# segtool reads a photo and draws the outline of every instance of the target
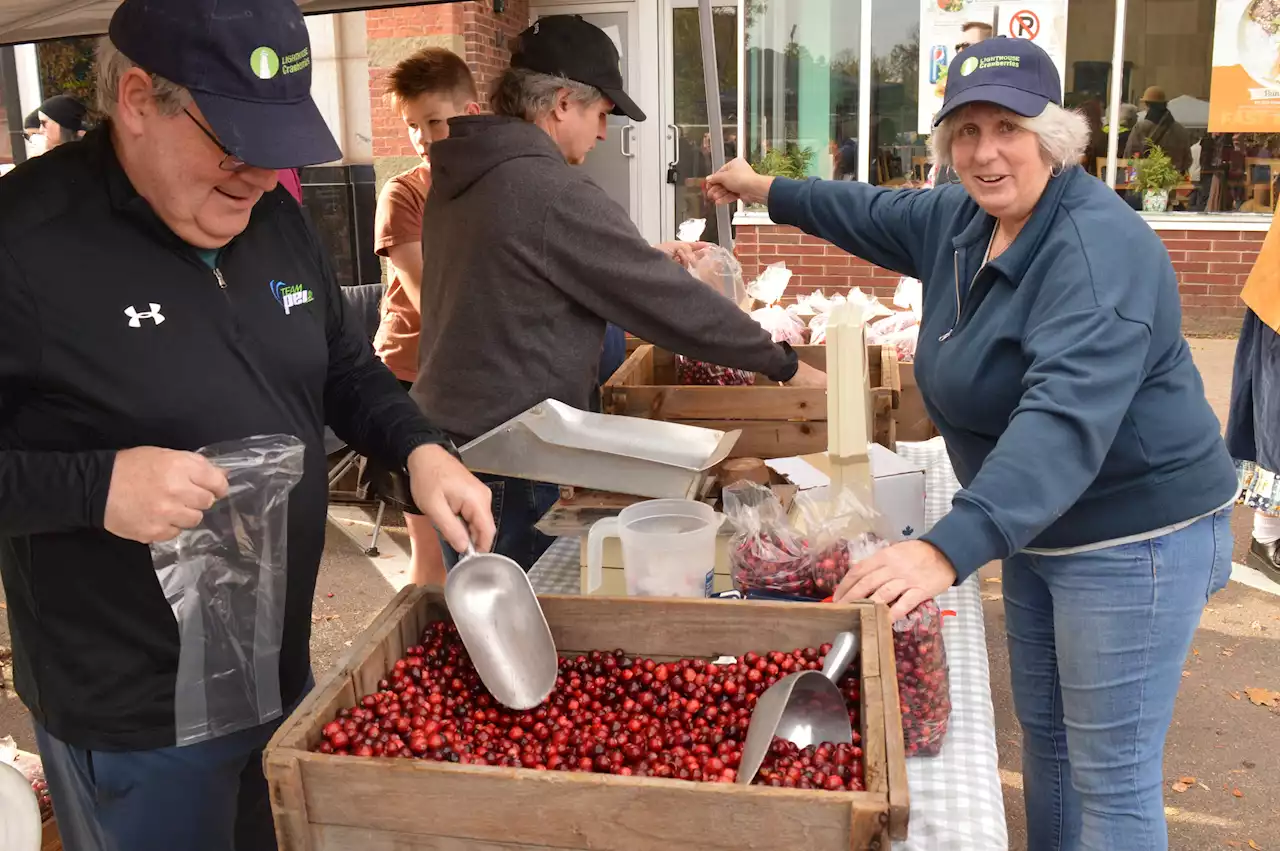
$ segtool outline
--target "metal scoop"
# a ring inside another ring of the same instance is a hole
[[[736,780],[738,784],[750,784],[761,766],[775,736],[788,740],[801,748],[824,742],[852,744],[852,731],[848,709],[844,697],[836,684],[858,653],[858,639],[852,632],[843,632],[838,635],[825,659],[822,671],[803,671],[791,674],[770,687],[758,700],[752,716]]]
[[[554,688],[558,672],[557,653],[549,627],[528,577],[515,561],[497,554],[478,554],[470,543],[465,555],[447,575],[445,586],[445,600],[455,625],[481,680],[497,701],[510,708],[521,710],[530,709],[542,703]]]

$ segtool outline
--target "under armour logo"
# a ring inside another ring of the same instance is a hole
[[[132,306],[126,308],[124,312],[129,318],[129,327],[134,328],[140,328],[142,324],[142,319],[149,319],[153,321],[155,325],[159,325],[165,321],[165,317],[160,313],[161,305],[154,303],[149,303],[149,312],[139,312],[136,307]]]

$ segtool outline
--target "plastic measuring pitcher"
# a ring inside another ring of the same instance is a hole
[[[603,549],[605,540],[612,536],[621,540],[626,589],[629,596],[704,597],[707,575],[714,570],[716,539],[723,517],[706,504],[690,500],[663,499],[642,502],[624,509],[618,517],[602,519],[593,525],[588,535],[588,593],[594,593],[603,584]]]

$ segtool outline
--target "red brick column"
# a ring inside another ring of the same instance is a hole
[[[1239,297],[1266,233],[1243,231],[1160,231],[1178,276],[1185,322],[1189,332],[1222,332],[1236,329],[1245,309]],[[739,225],[736,229],[736,250],[748,283],[767,265],[783,260],[794,274],[788,296],[797,296],[821,289],[830,294],[860,287],[882,298],[891,297],[900,276],[850,255],[823,240],[803,234],[792,226],[764,225]]]

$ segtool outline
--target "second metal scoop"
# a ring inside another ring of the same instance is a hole
[[[852,731],[848,709],[843,695],[836,684],[858,653],[858,639],[852,632],[843,632],[838,635],[825,659],[822,671],[803,671],[791,674],[770,687],[758,700],[752,715],[736,780],[738,784],[749,785],[759,770],[775,736],[788,740],[801,748],[823,742],[852,744]]]
[[[445,598],[448,609],[480,679],[498,702],[515,710],[530,709],[542,703],[554,688],[558,672],[558,658],[551,632],[529,579],[519,565],[511,559],[495,554],[477,554],[472,546],[446,577]]]

